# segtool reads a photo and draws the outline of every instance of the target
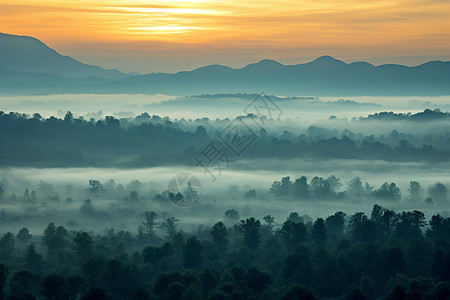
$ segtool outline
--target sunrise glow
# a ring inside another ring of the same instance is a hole
[[[259,57],[290,58],[313,55],[317,53],[341,56],[367,57],[413,55],[444,55],[450,52],[450,3],[446,1],[399,0],[362,2],[354,0],[340,1],[322,0],[286,1],[150,1],[90,0],[74,1],[68,0],[58,1],[4,0],[0,5],[0,27],[2,32],[34,36],[62,50],[88,57],[98,50],[80,49],[80,44],[95,43],[98,49],[103,43],[114,44],[114,49],[125,47],[123,42],[129,43],[126,47],[127,51],[141,51],[144,42],[164,51],[170,56],[169,52],[183,50],[186,56],[186,47],[197,47],[194,56],[205,56],[200,48],[217,49],[227,49],[227,55],[241,57],[248,53],[255,54]]]

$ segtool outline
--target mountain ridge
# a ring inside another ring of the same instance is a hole
[[[0,33],[0,67],[22,72],[35,73],[45,73],[70,77],[80,77],[97,76],[110,79],[117,79],[126,77],[126,75],[115,69],[108,70],[100,67],[83,63],[69,56],[62,55],[38,39],[28,36],[22,36]]]
[[[31,37],[0,34],[0,94],[83,93],[98,93],[163,94],[181,95],[229,93],[250,93],[263,91],[267,93],[282,95],[327,96],[417,96],[450,95],[450,62],[431,61],[413,67],[396,64],[375,65],[362,61],[348,63],[327,55],[321,56],[309,62],[291,65],[285,65],[272,59],[265,59],[237,68],[214,64],[201,67],[193,70],[170,73],[125,74],[115,70],[106,70],[99,67],[84,64],[68,56],[63,56],[37,39]],[[50,69],[46,64],[50,58],[53,65]],[[17,57],[24,57],[19,62]],[[12,40],[11,44],[4,42]]]

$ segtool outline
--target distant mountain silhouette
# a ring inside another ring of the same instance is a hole
[[[126,75],[116,70],[106,70],[99,67],[83,64],[69,57],[60,55],[35,38],[0,34],[0,94],[40,94],[63,93],[144,93],[151,94],[162,93],[174,95],[184,95],[230,93],[257,93],[263,91],[270,94],[316,96],[427,96],[450,95],[450,62],[434,61],[413,67],[391,64],[376,66],[366,62],[346,63],[329,56],[323,56],[305,64],[287,65],[268,59],[239,68],[232,68],[220,65],[209,65],[190,71],[185,71],[172,74],[164,73],[152,73],[144,75]]]
[[[366,62],[347,63],[328,56],[322,56],[308,63],[293,65],[285,65],[272,60],[265,60],[236,69],[218,65],[207,66],[188,72],[181,72],[174,74],[149,74],[137,77],[129,83],[139,82],[139,86],[144,87],[148,91],[155,89],[159,92],[166,93],[181,91],[186,94],[217,93],[230,93],[264,91],[268,93],[283,95],[296,95],[331,96],[343,95],[347,96],[364,95],[370,96],[409,95],[450,95],[450,62],[435,61],[412,67],[391,64],[376,66]]]
[[[87,77],[96,76],[111,79],[117,79],[126,77],[126,75],[116,70],[108,70],[95,66],[84,64],[70,57],[61,55],[54,50],[50,48],[40,41],[32,37],[12,35],[0,33],[0,67],[3,68],[21,72],[36,73],[45,73],[70,77]]]

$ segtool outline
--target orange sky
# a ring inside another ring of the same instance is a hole
[[[124,71],[154,72],[182,70],[213,63],[239,66],[265,58],[275,59],[285,63],[300,63],[325,54],[349,61],[364,59],[377,63],[395,61],[412,64],[431,59],[450,60],[450,2],[446,0],[399,0],[385,1],[343,0],[271,1],[261,0],[198,1],[88,0],[2,0],[0,4],[0,32],[34,36],[63,54],[70,55],[82,61],[107,67],[116,67]]]

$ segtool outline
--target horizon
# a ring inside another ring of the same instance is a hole
[[[406,2],[399,0],[388,2],[377,2],[361,4],[356,1],[349,1],[343,6],[327,1],[315,2],[305,1],[300,4],[289,1],[278,3],[271,1],[241,3],[236,1],[179,1],[168,3],[164,1],[155,1],[150,4],[140,1],[115,1],[85,0],[78,2],[45,0],[35,4],[28,0],[13,1],[7,0],[0,4],[0,25],[2,30],[11,34],[33,36],[57,51],[83,62],[109,69],[114,68],[124,72],[150,73],[155,72],[174,72],[194,69],[206,65],[217,64],[229,66],[234,68],[267,58],[286,64],[297,64],[304,63],[323,55],[328,55],[347,62],[366,61],[375,65],[393,63],[411,66],[434,60],[450,61],[450,12],[450,4],[440,1],[425,2],[420,1]]]
[[[380,60],[386,59],[387,62],[376,63],[377,59],[376,58],[360,59],[342,59],[331,55],[325,54],[316,57],[306,58],[300,62],[290,62],[286,63],[281,60],[277,60],[270,58],[262,58],[256,61],[250,61],[241,65],[230,65],[215,63],[205,65],[201,65],[187,69],[182,69],[164,72],[165,71],[157,72],[159,71],[140,72],[135,70],[125,71],[115,67],[110,68],[97,64],[92,64],[58,51],[50,46],[44,41],[29,35],[17,35],[0,31],[0,34],[17,37],[31,38],[39,41],[52,50],[56,51],[59,55],[68,56],[82,63],[102,67],[102,68],[111,70],[115,69],[125,73],[135,73],[142,75],[157,73],[162,73],[173,74],[181,72],[187,72],[206,67],[215,66],[221,66],[228,67],[235,70],[244,68],[250,65],[258,64],[264,61],[272,61],[280,64],[284,66],[292,66],[306,64],[322,58],[329,58],[349,64],[360,62],[368,63],[376,67],[386,65],[402,65],[410,67],[416,67],[427,63],[436,61],[441,62],[450,62],[450,55],[447,61],[438,57],[434,57],[430,60],[418,60],[416,58],[408,63],[402,63],[399,61],[405,60],[405,56],[403,59],[387,58],[377,58]]]

